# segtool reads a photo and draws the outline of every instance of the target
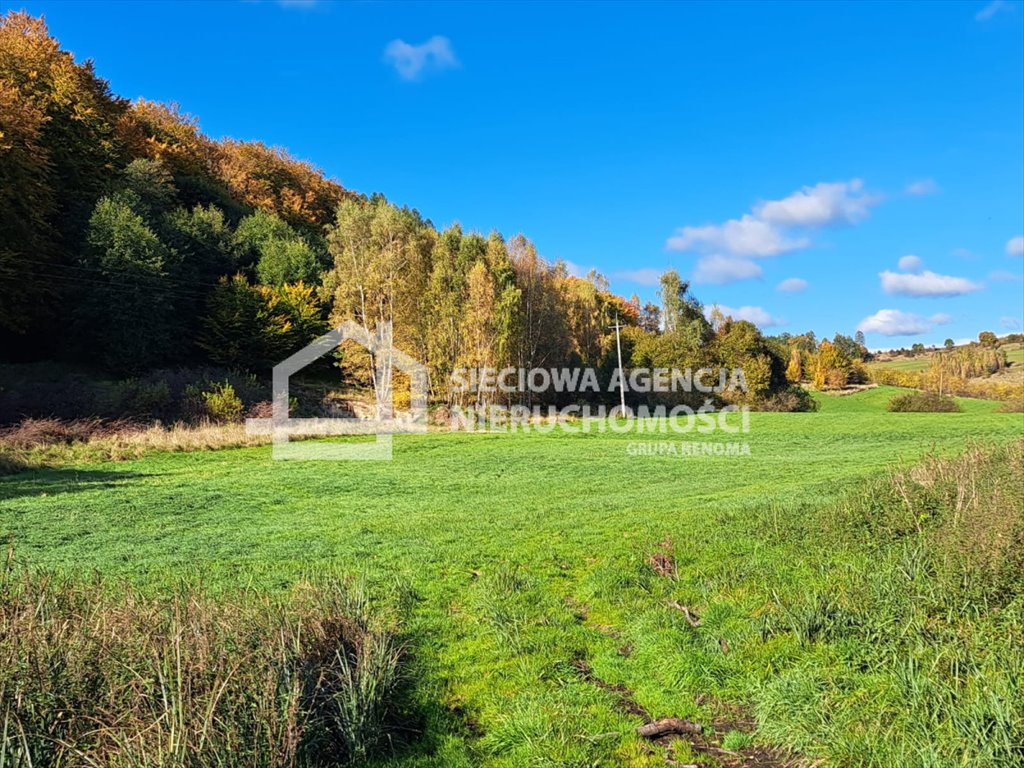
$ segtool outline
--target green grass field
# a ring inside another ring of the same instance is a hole
[[[922,355],[917,357],[907,358],[902,357],[887,361],[875,362],[867,364],[868,371],[874,368],[886,370],[893,370],[911,372],[922,372],[928,370],[931,362],[931,355]]]
[[[964,414],[890,414],[884,410],[893,389],[882,387],[846,397],[823,396],[817,414],[753,413],[749,435],[711,436],[712,441],[748,441],[751,456],[632,456],[628,446],[642,440],[705,440],[700,436],[616,434],[432,434],[396,437],[392,463],[272,462],[268,448],[151,455],[142,460],[34,471],[0,479],[0,533],[13,540],[19,560],[83,575],[95,571],[153,588],[181,579],[200,579],[212,589],[240,585],[281,588],[302,575],[327,571],[363,576],[382,600],[395,600],[405,609],[423,735],[418,748],[393,758],[400,765],[665,765],[669,754],[633,734],[645,715],[690,717],[726,732],[740,705],[751,707],[761,726],[753,741],[785,745],[838,765],[972,765],[971,750],[954,725],[922,722],[901,684],[901,667],[879,663],[871,643],[812,633],[799,617],[822,612],[816,594],[856,603],[848,574],[866,571],[865,552],[811,544],[820,513],[895,463],[916,461],[927,452],[958,453],[975,437],[1002,443],[1024,432],[1024,415],[995,413],[995,402],[964,401]],[[654,573],[648,559],[667,538],[679,572],[675,580]],[[703,619],[695,629],[669,601],[692,607]],[[687,747],[677,745],[671,759],[688,763]],[[726,742],[742,746],[751,736],[729,733]]]

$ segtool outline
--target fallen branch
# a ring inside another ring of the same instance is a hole
[[[697,627],[701,626],[701,621],[700,617],[686,606],[682,605],[675,601],[669,601],[667,605],[683,613],[686,620],[691,627]]]
[[[678,718],[664,718],[650,722],[637,728],[637,732],[641,737],[652,740],[674,735],[699,735],[703,733],[702,725]]]

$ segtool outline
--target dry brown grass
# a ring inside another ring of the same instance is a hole
[[[217,765],[301,768],[360,763],[394,736],[395,701],[402,655],[390,621],[370,616],[361,591],[346,583],[299,584],[285,595],[273,598],[249,592],[211,597],[194,588],[181,588],[169,597],[150,597],[129,589],[114,590],[98,582],[84,584],[22,571],[8,563],[0,575],[0,767],[21,768],[40,766],[178,767]]]
[[[262,445],[270,442],[270,436],[248,434],[243,423],[217,424],[208,422],[195,425],[179,423],[167,427],[159,424],[145,425],[130,422],[87,419],[68,421],[53,419],[28,419],[16,426],[0,432],[0,473],[79,462],[120,461],[134,459],[152,452],[191,452]]]
[[[100,439],[135,430],[140,427],[128,421],[114,421],[92,418],[65,420],[54,418],[27,418],[14,426],[0,431],[0,444],[17,449],[29,449],[52,445],[68,445],[93,439]]]

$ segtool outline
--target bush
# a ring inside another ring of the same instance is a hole
[[[849,372],[844,369],[831,369],[825,374],[826,389],[842,389],[847,385],[849,378]]]
[[[756,410],[770,412],[812,412],[818,410],[818,403],[806,389],[793,385],[767,398],[756,406]]]
[[[196,385],[188,385],[185,398],[190,405],[189,409],[194,417],[221,423],[227,423],[239,421],[244,413],[245,407],[243,402],[237,395],[232,385],[227,381],[213,384],[208,390]]]
[[[165,766],[234,765],[305,768],[360,763],[389,746],[396,734],[403,652],[396,638],[394,621],[371,615],[361,591],[345,583],[299,584],[278,598],[246,592],[214,598],[186,585],[169,597],[153,598],[127,588],[116,591],[99,582],[81,584],[47,574],[22,573],[9,559],[0,579],[0,765],[23,766]]]
[[[170,387],[166,381],[145,381],[137,379],[129,379],[117,382],[112,388],[110,410],[121,417],[144,418],[168,418],[173,398]]]
[[[888,411],[893,412],[961,412],[963,408],[951,397],[943,396],[929,392],[911,392],[893,397],[888,404]]]
[[[852,384],[864,384],[868,382],[869,378],[867,370],[864,365],[860,360],[853,360],[851,364],[847,383]]]

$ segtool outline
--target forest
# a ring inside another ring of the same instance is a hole
[[[602,275],[571,276],[563,262],[545,260],[526,236],[464,231],[457,222],[441,230],[415,210],[345,188],[312,165],[259,142],[208,138],[195,119],[172,105],[117,97],[88,61],[79,62],[50,35],[43,20],[12,11],[0,21],[0,281],[0,348],[6,361],[54,360],[87,363],[120,376],[138,376],[150,371],[213,365],[266,377],[270,367],[341,320],[353,318],[371,330],[391,322],[395,345],[428,365],[433,401],[452,403],[450,372],[458,367],[593,367],[608,377],[616,364],[613,324],[622,323],[624,365],[673,368],[720,366],[745,369],[748,387],[743,401],[780,408],[807,407],[810,399],[792,391],[786,372],[791,350],[783,340],[765,338],[755,326],[705,309],[674,270],[661,276],[660,306],[614,295]],[[370,380],[368,361],[351,349],[337,360],[349,384],[366,386]]]

